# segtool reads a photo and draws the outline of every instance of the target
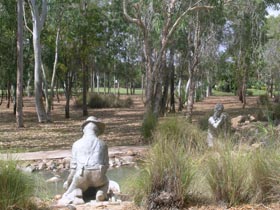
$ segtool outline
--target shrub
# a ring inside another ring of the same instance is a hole
[[[252,175],[253,179],[252,183],[254,191],[254,195],[253,202],[277,202],[280,198],[280,165],[279,150],[275,150],[270,148],[271,149],[263,149],[257,150],[254,154],[252,164]]]
[[[206,167],[208,168],[208,172],[206,176],[206,179],[212,193],[212,197],[218,202],[225,202],[228,206],[232,206],[250,201],[251,197],[250,185],[251,183],[251,177],[248,169],[250,165],[250,158],[248,154],[238,151],[235,152],[230,149],[223,149],[211,154],[206,161]]]
[[[129,97],[126,99],[121,99],[115,95],[113,94],[107,94],[107,95],[95,93],[89,93],[87,97],[87,103],[88,107],[93,108],[122,108],[131,107],[133,104],[133,100]],[[79,95],[76,100],[75,102],[75,106],[78,107],[82,107],[82,99],[83,101],[82,95]]]
[[[152,136],[153,131],[155,128],[157,124],[157,117],[154,113],[150,111],[150,112],[145,113],[141,128],[141,135],[144,137],[145,141],[148,141]]]
[[[266,93],[266,95],[260,95],[257,102],[259,107],[258,118],[260,120],[264,120],[271,121],[273,118],[273,107],[271,103],[270,102],[269,97]]]
[[[28,175],[20,171],[16,167],[16,162],[11,160],[7,161],[0,161],[0,210],[13,209],[29,209],[31,204],[30,201],[30,197],[33,195],[35,188],[34,182],[30,175]]]
[[[205,131],[208,130],[208,121],[210,117],[212,114],[212,112],[209,112],[203,115],[203,116],[198,119],[198,122],[199,128]]]
[[[186,119],[170,117],[159,123],[153,135],[153,144],[146,159],[144,170],[138,178],[139,181],[134,183],[140,183],[144,186],[137,185],[134,189],[136,189],[137,201],[139,203],[145,202],[147,206],[147,209],[155,209],[163,207],[168,209],[184,207],[188,201],[188,196],[190,193],[190,187],[196,171],[196,168],[191,156],[189,156],[190,152],[198,151],[204,149],[206,145],[205,140],[206,135],[201,132],[194,126],[186,122]]]
[[[260,95],[257,102],[258,102],[259,105],[268,105],[269,103],[269,97],[266,93],[265,95]]]
[[[251,90],[247,90],[246,92],[247,96],[253,96],[253,91]]]

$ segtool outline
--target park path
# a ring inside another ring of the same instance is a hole
[[[15,153],[2,153],[0,154],[0,158],[1,160],[5,160],[9,159],[26,161],[33,160],[40,160],[57,159],[61,159],[71,157],[71,150],[53,150],[51,151],[39,151],[35,152]],[[114,147],[110,147],[108,148],[108,152],[110,157],[115,156],[126,156],[124,155],[134,156],[143,154],[147,151],[148,147],[149,146],[116,146]]]

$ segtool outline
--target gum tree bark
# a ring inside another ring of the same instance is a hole
[[[17,81],[16,100],[16,119],[17,127],[19,128],[24,127],[23,120],[23,105],[22,107],[23,102],[22,97],[23,99],[23,0],[18,0],[17,5],[17,21],[18,19],[17,28]]]
[[[47,0],[42,0],[41,3],[41,7],[39,12],[39,6],[36,0],[29,0],[28,2],[30,6],[31,10],[33,27],[32,31],[30,30],[33,36],[34,59],[35,60],[34,69],[34,82],[35,100],[36,110],[39,123],[47,122],[48,120],[47,114],[43,103],[43,99],[42,76],[42,70],[41,68],[42,64],[41,51],[41,46],[40,37],[46,17],[47,13]]]

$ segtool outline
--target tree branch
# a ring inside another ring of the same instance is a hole
[[[167,41],[174,32],[177,27],[180,23],[186,14],[191,11],[203,10],[207,10],[215,8],[212,6],[194,6],[190,8],[189,8],[180,15],[174,23],[169,32],[167,36]],[[197,5],[200,1],[196,3]]]
[[[23,13],[24,23],[27,30],[33,35],[33,31],[28,27],[26,19],[25,7],[23,5]]]
[[[42,30],[43,25],[45,21],[47,14],[47,0],[42,0],[42,4],[41,13],[39,25],[40,26],[40,30]]]
[[[132,23],[134,23],[141,27],[141,28],[145,28],[144,24],[143,23],[140,18],[134,18],[130,16],[127,12],[127,7],[126,9],[127,5],[127,0],[123,0],[123,12],[126,19],[127,20]]]

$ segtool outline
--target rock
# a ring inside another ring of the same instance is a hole
[[[21,169],[23,172],[30,173],[34,172],[36,169],[36,167],[31,165],[29,166],[28,166],[24,168]]]
[[[110,190],[114,193],[120,193],[121,191],[120,192],[120,187],[118,183],[112,180],[109,180],[109,183],[108,192],[110,192]]]
[[[58,194],[53,197],[55,198],[53,199],[58,200],[62,198],[62,195],[60,194]]]
[[[38,165],[38,170],[43,170],[47,169],[47,164],[44,162],[40,162]]]
[[[122,159],[123,163],[129,164],[133,164],[135,162],[135,158],[132,156],[123,156]]]
[[[55,176],[45,181],[48,183],[55,183],[61,181],[62,179],[59,175],[55,175]]]
[[[137,154],[131,150],[129,150],[125,153],[129,156],[135,156]]]
[[[251,145],[253,148],[257,149],[265,145],[265,143],[263,142],[258,142],[260,143],[255,143]]]

